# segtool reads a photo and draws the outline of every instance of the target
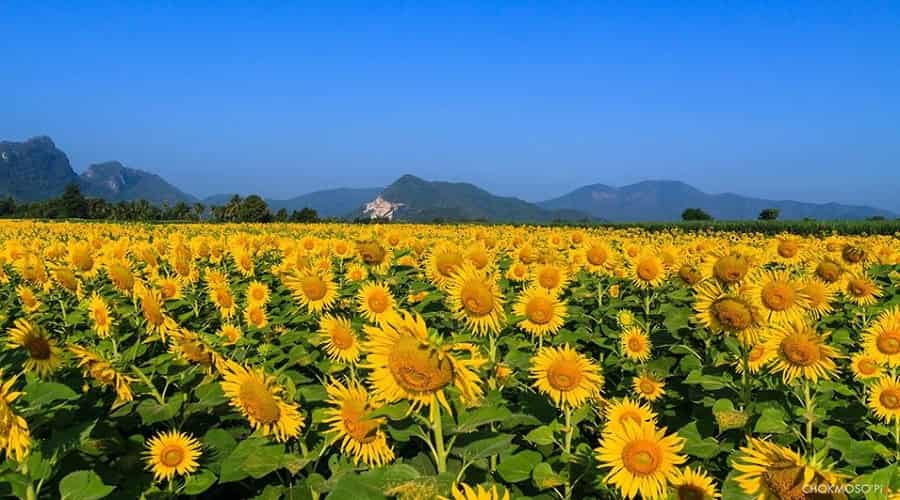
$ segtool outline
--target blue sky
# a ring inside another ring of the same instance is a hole
[[[235,191],[285,197],[327,187],[383,186],[405,172],[431,179],[469,181],[499,194],[539,201],[592,182],[619,185],[647,179],[679,179],[711,192],[731,192],[764,197],[874,204],[900,212],[900,2],[574,2],[255,2],[252,8],[237,2],[0,2],[0,93],[3,97],[0,138],[14,141],[41,134],[51,135],[79,172],[89,164],[112,159],[157,173],[196,196]]]

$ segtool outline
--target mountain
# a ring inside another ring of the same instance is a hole
[[[112,161],[92,165],[80,175],[80,182],[83,193],[87,196],[102,198],[111,202],[126,201],[144,199],[156,205],[168,204],[173,205],[181,201],[187,203],[195,203],[197,199],[173,186],[158,175],[140,170],[129,168],[116,161]]]
[[[305,208],[315,209],[320,217],[341,217],[358,210],[366,203],[378,195],[384,188],[337,188],[312,192],[288,199],[265,199],[272,212],[276,212],[283,207],[288,213]],[[209,206],[227,204],[234,194],[217,194],[204,199],[203,203]]]
[[[412,221],[431,221],[436,219],[453,220],[485,220],[495,222],[547,222],[555,220],[581,220],[591,218],[583,213],[572,210],[545,209],[517,198],[497,196],[471,184],[436,181],[432,182],[410,175],[404,175],[383,190],[377,198],[369,202],[366,207],[354,215],[365,217],[385,216],[392,219]]]
[[[858,219],[875,216],[892,218],[897,216],[889,211],[865,206],[844,205],[835,203],[817,204],[783,200],[770,200],[748,197],[730,193],[720,194],[708,194],[682,182],[661,180],[641,182],[618,188],[600,184],[584,186],[560,197],[538,203],[542,207],[549,209],[565,209],[580,210],[593,216],[615,221],[661,221],[680,220],[682,211],[687,208],[701,208],[715,218],[725,220],[756,219],[760,211],[767,207],[780,209],[780,219],[790,220],[812,218],[821,220]]]
[[[58,149],[50,137],[40,136],[21,142],[0,142],[0,196],[11,196],[17,200],[30,202],[42,200],[60,195],[67,184],[78,183],[78,176],[73,170],[65,153]]]

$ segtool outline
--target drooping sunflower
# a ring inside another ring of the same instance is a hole
[[[828,284],[838,284],[845,275],[845,266],[837,259],[828,255],[809,260],[807,268],[807,273]]]
[[[246,293],[246,300],[248,304],[264,304],[268,303],[270,296],[270,292],[268,287],[264,284],[254,279],[248,286]]]
[[[864,273],[849,273],[846,278],[843,290],[844,296],[850,301],[861,306],[867,306],[875,304],[882,293],[881,287],[873,280]]]
[[[834,286],[816,278],[812,278],[805,281],[800,292],[808,298],[807,310],[812,319],[819,319],[833,311],[833,304],[837,296],[837,288]]]
[[[356,249],[358,258],[372,271],[379,274],[384,273],[390,266],[390,253],[377,241],[373,240],[356,242]]]
[[[802,292],[803,284],[795,280],[785,271],[763,270],[753,275],[746,290],[747,294],[754,302],[760,312],[769,324],[781,324],[802,319],[806,313],[809,303],[809,298]]]
[[[331,308],[338,298],[337,287],[330,272],[318,272],[308,269],[299,273],[284,277],[284,285],[291,290],[292,294],[310,313],[319,314]]]
[[[781,373],[784,382],[789,384],[799,377],[814,382],[820,379],[830,379],[837,371],[834,359],[841,357],[837,350],[827,344],[828,333],[819,334],[814,326],[803,320],[798,320],[781,325],[775,325],[768,331],[765,341],[767,351],[773,353],[770,368],[773,374]]]
[[[3,382],[3,370],[0,368],[0,452],[8,459],[12,459],[21,463],[28,455],[32,445],[29,427],[26,420],[15,412],[11,405],[25,393],[11,390],[19,376],[15,376]]]
[[[632,382],[632,386],[635,393],[639,398],[647,401],[652,402],[662,397],[665,393],[664,389],[665,385],[664,381],[649,373],[644,372],[633,378]]]
[[[620,338],[621,349],[624,355],[629,359],[640,362],[644,362],[650,359],[652,348],[652,343],[648,335],[640,327],[630,327],[623,332]]]
[[[865,352],[861,352],[852,356],[850,364],[851,370],[857,380],[864,380],[882,377],[884,371],[883,366],[876,357]]]
[[[629,421],[640,424],[645,422],[656,423],[656,416],[653,411],[647,403],[641,403],[625,396],[624,398],[611,403],[606,406],[604,412],[606,419],[606,424],[603,429],[618,432],[622,432],[625,422]]]
[[[893,368],[900,365],[900,307],[895,306],[882,312],[873,323],[868,326],[863,333],[862,342],[864,350],[879,362]]]
[[[23,285],[19,285],[16,289],[16,293],[24,311],[29,313],[37,310],[41,306],[41,302],[33,290],[27,286]]]
[[[37,373],[40,377],[45,378],[52,374],[61,364],[61,350],[54,339],[49,338],[44,328],[27,320],[21,318],[14,321],[14,326],[7,331],[8,338],[7,349],[23,349],[29,354],[24,363],[24,370]]]
[[[81,282],[72,270],[66,267],[58,267],[52,271],[52,276],[57,284],[65,290],[80,297],[82,284]]]
[[[384,321],[395,313],[395,300],[386,284],[370,282],[363,285],[357,294],[358,310],[366,320],[378,324]]]
[[[198,334],[185,329],[178,329],[170,332],[170,351],[183,361],[192,364],[200,366],[204,368],[211,373],[217,358],[217,356],[210,346],[203,341]]]
[[[70,241],[68,245],[68,252],[69,262],[78,273],[85,277],[92,277],[96,275],[98,270],[97,262],[93,254],[93,249],[89,242],[82,240]]]
[[[261,369],[248,368],[230,360],[224,360],[218,365],[224,380],[220,382],[221,389],[230,399],[230,405],[238,410],[247,419],[254,430],[261,431],[263,435],[273,435],[277,441],[285,441],[298,435],[304,424],[302,417],[296,404],[285,401],[281,395],[283,388],[275,382],[274,377],[267,374]]]
[[[571,278],[568,270],[564,267],[549,263],[539,264],[532,270],[531,285],[537,287],[542,288],[554,294],[558,294],[564,290],[568,284]]]
[[[105,265],[107,275],[110,281],[115,287],[119,291],[127,295],[132,293],[135,282],[134,276],[127,264],[117,259],[108,259]]]
[[[567,313],[566,303],[555,295],[541,288],[531,287],[523,291],[517,302],[513,306],[514,315],[524,318],[517,325],[531,335],[541,337],[555,334],[563,326]]]
[[[668,483],[677,477],[677,466],[686,462],[686,457],[681,454],[684,444],[684,439],[675,434],[666,435],[666,428],[657,429],[652,423],[647,422],[637,423],[627,420],[621,428],[604,432],[595,455],[601,469],[611,469],[603,481],[616,487],[626,499],[636,498],[639,494],[644,499],[660,499],[666,495]]]
[[[228,323],[224,323],[221,327],[217,333],[221,337],[225,339],[224,345],[233,345],[237,343],[243,335],[242,331],[238,326]]]
[[[443,497],[438,497],[442,500],[510,500],[510,495],[509,490],[505,490],[502,494],[498,491],[496,485],[491,485],[490,490],[479,484],[474,488],[466,484],[458,484],[451,489],[451,498]]]
[[[884,376],[870,387],[867,403],[869,407],[875,415],[889,423],[900,420],[900,379],[893,376]]]
[[[474,345],[465,343],[439,343],[429,338],[427,328],[421,316],[403,311],[391,316],[377,327],[369,326],[364,327],[368,337],[363,350],[368,354],[363,367],[370,370],[369,381],[377,401],[394,402],[405,399],[411,402],[414,408],[439,404],[452,412],[445,390],[452,386],[458,389],[463,403],[473,403],[479,400],[482,394],[481,382],[477,371],[485,362]]]
[[[697,286],[694,308],[697,313],[696,317],[699,322],[714,332],[735,334],[745,346],[757,343],[760,335],[761,319],[759,311],[755,305],[739,287],[733,287],[727,291],[717,282],[711,281]]]
[[[704,471],[698,468],[694,469],[688,467],[679,470],[671,480],[671,483],[674,490],[674,497],[678,500],[711,500],[722,497],[717,490],[713,479]]]
[[[329,425],[328,433],[332,435],[332,442],[340,441],[341,452],[351,456],[355,464],[362,462],[371,467],[379,467],[391,462],[394,458],[394,454],[387,442],[387,437],[383,428],[384,418],[370,418],[368,415],[379,408],[378,403],[369,397],[367,390],[357,382],[343,383],[335,380],[325,387],[329,397],[328,402],[332,407],[326,410],[325,423]]]
[[[99,337],[104,338],[109,337],[112,321],[108,305],[104,299],[95,291],[91,296],[88,303],[88,315],[95,331]]]
[[[68,349],[75,356],[78,361],[78,366],[82,369],[84,377],[90,377],[101,385],[113,388],[116,394],[116,398],[112,406],[113,409],[118,407],[133,399],[133,393],[131,389],[131,384],[135,379],[125,375],[118,371],[107,361],[98,354],[76,345],[69,345]]]
[[[763,500],[777,500],[789,498],[808,499],[806,488],[819,485],[839,485],[843,478],[817,462],[809,462],[792,450],[762,439],[748,437],[748,445],[740,448],[740,453],[732,462],[734,470],[740,473],[735,479],[744,493]]]
[[[325,351],[331,360],[354,364],[358,360],[360,353],[360,348],[356,333],[353,328],[349,319],[343,317],[327,314],[322,316],[319,323],[319,340],[325,347]]]
[[[590,359],[567,345],[560,347],[545,347],[539,350],[530,362],[530,376],[534,381],[533,386],[546,395],[560,408],[573,408],[581,406],[585,401],[601,392],[603,383],[603,377],[598,366]]]
[[[703,278],[703,271],[700,265],[694,262],[683,262],[677,271],[677,276],[686,286],[693,286],[701,282]]]
[[[159,334],[164,340],[166,333],[174,327],[174,323],[172,319],[168,317],[163,308],[160,297],[153,291],[145,288],[140,294],[140,304],[143,316],[145,320],[148,333],[155,334]]]
[[[166,432],[160,432],[146,443],[144,452],[147,469],[152,471],[156,481],[169,480],[176,475],[183,476],[188,475],[196,471],[199,466],[198,460],[201,454],[201,443],[191,435],[173,430]]]
[[[647,251],[643,251],[631,260],[630,271],[631,281],[640,289],[655,288],[661,285],[667,276],[667,270],[662,260],[655,252]]]
[[[462,321],[476,334],[498,333],[502,328],[505,317],[503,307],[504,299],[494,277],[466,263],[460,269],[446,284],[447,301],[450,309],[456,319]]]
[[[156,287],[160,297],[164,301],[178,300],[178,299],[182,298],[182,286],[181,282],[178,278],[170,277],[161,277],[156,282]]]

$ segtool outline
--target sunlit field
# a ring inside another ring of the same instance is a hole
[[[294,224],[238,225],[127,225],[5,221],[0,224],[0,331],[4,337],[0,357],[0,494],[28,498],[162,498],[196,495],[218,498],[362,499],[641,498],[890,498],[890,489],[900,489],[900,242],[896,236],[807,236],[737,232],[509,226]]]

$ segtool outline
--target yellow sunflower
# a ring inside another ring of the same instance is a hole
[[[478,484],[475,488],[465,484],[457,484],[451,491],[451,497],[438,497],[442,500],[510,500],[510,493],[506,489],[502,494],[497,491],[496,485],[491,485],[490,490]]]
[[[647,422],[637,423],[627,420],[622,427],[602,433],[600,445],[596,450],[596,456],[600,469],[611,469],[603,481],[617,487],[621,494],[627,499],[635,498],[639,495],[646,500],[664,498],[668,490],[668,483],[677,478],[677,466],[686,462],[686,457],[681,454],[684,444],[684,439],[675,434],[666,435],[666,428],[657,429],[654,424]]]
[[[319,323],[319,340],[325,347],[326,352],[330,359],[341,362],[355,364],[359,358],[360,352],[359,344],[356,333],[352,327],[350,320],[343,317],[327,314],[322,316]]]
[[[370,282],[362,286],[357,294],[358,310],[366,320],[378,324],[380,324],[395,313],[395,300],[386,284]]]
[[[641,403],[638,401],[625,397],[620,400],[611,403],[606,406],[604,411],[606,418],[606,424],[603,429],[618,432],[623,430],[625,422],[629,421],[640,424],[647,422],[652,423],[656,423],[656,415],[647,403]]]
[[[624,309],[616,312],[616,318],[618,325],[622,328],[628,328],[634,325],[635,321],[634,314],[630,310]]]
[[[877,358],[863,351],[852,356],[850,365],[852,373],[857,380],[863,380],[881,377],[884,373],[884,368]]]
[[[12,459],[21,463],[28,455],[32,445],[29,427],[25,419],[16,413],[11,406],[24,392],[11,390],[18,377],[15,376],[4,382],[2,369],[0,369],[0,452],[8,459]]]
[[[598,367],[592,360],[566,345],[558,348],[554,347],[544,347],[531,359],[530,376],[534,381],[533,386],[546,395],[560,408],[573,408],[581,406],[590,398],[600,393],[603,385],[603,377]]]
[[[674,497],[679,500],[711,500],[722,497],[717,490],[713,479],[704,471],[698,468],[694,469],[687,467],[678,471],[670,481],[674,490]]]
[[[616,263],[616,256],[614,252],[606,242],[601,240],[592,240],[584,246],[584,261],[585,269],[594,274],[605,274],[612,270]]]
[[[895,306],[882,312],[874,322],[865,329],[862,336],[862,344],[865,351],[879,362],[893,368],[900,365],[900,307]]]
[[[697,286],[694,308],[697,313],[696,318],[705,327],[716,333],[728,333],[737,335],[742,344],[747,345],[755,344],[759,340],[761,321],[759,310],[753,302],[739,288],[735,287],[727,291],[717,282],[711,281]]]
[[[863,273],[852,273],[846,278],[843,293],[847,300],[861,306],[867,306],[875,304],[882,293],[880,286],[873,280]]]
[[[29,354],[24,363],[24,369],[38,374],[41,378],[45,378],[52,374],[61,364],[61,357],[62,351],[57,345],[55,340],[48,338],[45,330],[39,325],[34,324],[22,318],[15,320],[14,325],[8,331],[7,349],[24,349]]]
[[[869,407],[875,415],[889,423],[900,420],[900,379],[893,376],[885,376],[880,379],[869,388],[869,393],[867,402]]]
[[[555,295],[541,288],[531,287],[523,291],[517,302],[513,306],[514,315],[524,318],[517,324],[521,329],[534,336],[542,337],[548,334],[555,334],[563,326],[567,313],[567,308],[565,303]]]
[[[241,338],[243,334],[241,330],[237,325],[226,323],[222,325],[217,334],[225,340],[224,345],[233,345],[237,343]]]
[[[250,303],[246,308],[244,312],[244,319],[247,325],[248,326],[257,329],[265,328],[268,324],[268,319],[264,303]]]
[[[95,291],[89,299],[88,306],[89,317],[95,331],[99,337],[104,338],[109,337],[112,321],[108,305],[104,299]]]
[[[664,381],[648,373],[643,373],[632,379],[632,387],[638,397],[644,400],[652,402],[662,397],[665,393],[664,389],[665,385]]]
[[[199,466],[198,460],[201,454],[201,444],[191,435],[173,430],[159,433],[146,443],[145,460],[148,470],[152,471],[156,481],[172,479],[175,475],[184,476],[195,472]]]
[[[837,294],[837,288],[834,286],[816,278],[811,278],[804,282],[800,292],[808,298],[808,312],[813,319],[819,319],[831,313],[834,310],[832,304],[835,302]]]
[[[337,287],[333,280],[330,272],[313,272],[308,270],[301,273],[285,277],[284,283],[294,296],[310,313],[317,314],[330,309],[338,298]]]
[[[54,280],[58,283],[60,287],[73,294],[81,297],[81,292],[82,284],[73,271],[66,267],[57,267],[52,273]]]
[[[387,442],[387,437],[383,428],[384,418],[369,418],[369,414],[378,409],[379,405],[369,397],[368,392],[364,387],[356,382],[351,382],[345,385],[339,381],[333,381],[325,387],[329,397],[328,402],[332,407],[326,410],[325,423],[329,425],[328,433],[333,435],[332,442],[341,441],[340,451],[351,456],[355,464],[362,462],[371,467],[379,467],[391,462],[394,458],[394,454]]]
[[[157,280],[156,287],[160,297],[164,301],[177,300],[182,298],[182,286],[179,279],[171,277],[164,277]]]
[[[733,461],[733,469],[741,474],[735,479],[743,492],[762,500],[777,500],[791,498],[803,499],[808,497],[805,490],[810,486],[839,485],[843,477],[832,472],[817,462],[809,463],[797,453],[792,450],[764,440],[748,436],[748,445],[739,449],[740,453]]]
[[[264,304],[268,303],[270,296],[270,292],[268,287],[264,283],[254,280],[248,286],[246,293],[246,300],[248,304]]]
[[[366,268],[360,265],[351,263],[347,267],[344,275],[347,280],[355,283],[364,281],[368,278],[369,274]]]
[[[403,311],[390,317],[378,327],[365,326],[368,337],[363,349],[367,354],[366,363],[362,366],[370,370],[369,380],[376,399],[390,403],[405,399],[411,402],[414,408],[439,404],[452,412],[445,391],[452,386],[459,391],[463,402],[470,404],[479,401],[482,395],[481,380],[477,371],[485,362],[474,345],[465,343],[455,344],[445,342],[441,345],[429,338],[427,328],[421,316]],[[461,357],[464,352],[469,357]]]
[[[470,264],[464,264],[460,269],[446,284],[447,301],[450,309],[456,319],[465,322],[467,327],[477,334],[497,333],[502,329],[505,317],[503,307],[504,300],[496,281],[491,275],[478,270]]]
[[[725,248],[712,253],[704,263],[704,274],[714,279],[724,286],[728,287],[740,284],[748,274],[752,271],[756,264],[756,252],[749,248],[741,246],[731,248]]]
[[[506,278],[510,280],[510,281],[519,282],[525,281],[528,277],[529,272],[529,268],[527,265],[520,262],[517,262],[512,264],[509,268],[506,273]]]
[[[263,435],[274,435],[275,439],[282,442],[297,436],[303,426],[303,421],[297,405],[285,401],[281,395],[283,388],[275,383],[274,377],[268,375],[261,369],[248,368],[227,359],[218,365],[224,379],[220,384],[223,391],[230,400],[230,405],[238,410],[247,419],[254,430],[261,431]]]
[[[429,255],[426,267],[426,276],[439,288],[443,288],[460,269],[465,261],[463,254],[454,245],[446,244],[439,244]]]
[[[37,310],[41,306],[41,302],[32,289],[24,285],[19,285],[16,290],[18,297],[24,311],[29,313]]]
[[[840,261],[829,256],[825,256],[817,259],[810,260],[807,270],[808,273],[813,275],[818,279],[828,284],[838,284],[844,276],[845,272],[844,266]]]
[[[373,240],[356,243],[356,247],[358,258],[373,271],[377,273],[382,273],[388,270],[390,263],[390,257],[388,252],[381,244]]]
[[[548,263],[546,264],[538,264],[532,272],[531,282],[531,286],[542,288],[552,293],[558,294],[564,290],[570,281],[570,276],[568,270],[563,267]]]
[[[656,253],[648,251],[643,251],[631,260],[630,272],[632,282],[639,288],[655,288],[661,285],[667,276],[667,270],[662,260]]]
[[[758,343],[750,346],[747,358],[748,362],[748,371],[752,374],[758,373],[762,367],[768,363],[772,358],[775,355],[767,349],[767,344],[763,343]],[[741,360],[737,360],[734,364],[737,373],[743,374],[744,370],[743,364]]]
[[[780,324],[803,319],[809,304],[809,299],[802,291],[803,286],[799,281],[793,280],[786,271],[763,270],[755,274],[750,281],[746,290],[749,297],[753,300],[761,314],[766,318],[770,324]]]
[[[113,388],[116,394],[116,398],[112,406],[113,409],[133,400],[133,393],[131,389],[131,384],[135,379],[129,377],[114,369],[110,363],[97,354],[79,346],[71,344],[68,348],[78,361],[78,366],[82,369],[84,377],[90,377],[102,385]]]
[[[633,361],[644,362],[650,359],[652,348],[652,343],[648,335],[640,327],[630,327],[621,334],[620,341],[621,349],[625,356]]]
[[[678,277],[682,282],[688,286],[693,286],[699,283],[703,278],[703,270],[699,264],[692,262],[684,262],[679,268],[677,272]]]
[[[771,372],[775,374],[781,373],[785,383],[790,383],[799,377],[814,382],[820,379],[830,379],[837,371],[834,359],[842,356],[832,347],[826,344],[829,333],[819,334],[814,327],[802,319],[781,325],[773,326],[767,334],[765,342],[767,351],[773,353],[771,364]]]

